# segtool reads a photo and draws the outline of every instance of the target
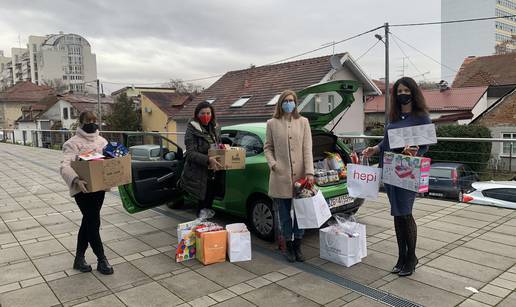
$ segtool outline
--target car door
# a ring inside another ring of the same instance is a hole
[[[132,146],[137,146],[141,149],[143,145],[160,145],[160,154],[159,159],[147,161],[135,160],[131,160],[132,176],[132,184],[119,187],[120,196],[122,200],[124,207],[128,212],[133,213],[148,209],[162,204],[182,202],[183,197],[182,192],[178,187],[177,183],[180,178],[184,163],[183,151],[175,142],[156,133],[132,133],[124,135],[124,143],[129,149]],[[151,150],[155,150],[154,146],[146,146]]]

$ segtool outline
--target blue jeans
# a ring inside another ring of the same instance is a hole
[[[298,229],[297,221],[294,217],[294,224],[291,217],[292,199],[274,198],[274,205],[279,215],[279,230],[287,242],[288,241],[292,241],[292,234],[295,239],[302,239],[304,233],[304,229]]]

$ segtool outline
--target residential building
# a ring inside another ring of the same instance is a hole
[[[446,23],[441,25],[441,61],[443,65],[441,69],[441,79],[445,80],[451,83],[464,58],[471,56],[480,56],[491,55],[498,51],[511,52],[516,50],[516,44],[515,40],[516,30],[516,17],[505,18],[459,23]],[[516,0],[441,0],[441,21],[481,18],[488,16],[506,16],[516,14]]]
[[[336,133],[346,133],[363,134],[365,96],[381,95],[381,91],[358,65],[349,53],[335,55],[340,61],[341,65],[336,70],[330,63],[331,56],[319,57],[272,65],[263,66],[228,72],[207,89],[197,96],[176,115],[177,131],[185,131],[188,121],[193,115],[195,107],[199,102],[206,101],[211,102],[215,110],[218,121],[222,126],[249,122],[264,122],[272,117],[279,96],[282,91],[288,89],[297,91],[314,84],[335,80],[358,80],[362,85],[354,95],[355,101],[347,110],[343,112],[341,121],[337,119],[328,125]],[[309,95],[304,100],[299,102],[299,110],[304,111],[327,113],[340,103],[338,95],[331,95],[319,96]]]
[[[21,81],[31,81],[36,84],[41,85],[43,84],[50,85],[56,88],[61,88],[65,91],[96,93],[96,86],[87,87],[86,84],[97,79],[96,56],[91,51],[91,47],[88,41],[80,35],[74,34],[65,34],[61,32],[58,34],[54,34],[43,36],[29,36],[27,48],[12,48],[11,53],[12,64],[11,67],[5,66],[0,72],[0,86],[7,87]]]
[[[480,87],[455,88],[424,90],[422,92],[430,112],[430,116],[433,122],[437,124],[466,124],[478,116],[488,108],[488,86],[478,86]],[[384,112],[385,108],[384,99],[384,95],[369,98],[365,107],[366,116],[365,123],[366,131],[378,127],[383,127],[384,123]]]
[[[135,108],[139,110],[141,107],[141,93],[145,91],[146,92],[169,93],[176,93],[176,88],[156,87],[152,87],[130,86],[122,88],[111,93],[111,97],[112,96],[116,102],[116,100],[122,93],[126,94],[128,98],[132,98],[135,104]]]
[[[6,57],[3,50],[0,50],[0,90],[4,88],[7,88],[13,86],[12,62],[12,58],[10,57]]]
[[[193,100],[193,96],[188,94],[153,92],[141,91],[141,97],[142,127],[143,131],[154,132],[170,132],[166,137],[175,142],[178,140],[177,129],[177,125],[175,117],[183,108]]]
[[[504,86],[516,86],[516,52],[507,54],[465,58],[452,84],[452,87],[487,86],[485,85]]]
[[[28,81],[22,81],[4,91],[0,92],[0,129],[14,129],[15,121],[22,116],[22,107],[27,107],[33,104],[38,103],[49,96],[54,96],[54,90],[47,86],[39,86]]]
[[[492,147],[493,167],[496,169],[516,171],[516,89],[515,89],[494,103],[470,123],[483,125],[489,128],[491,132],[491,136],[494,138],[513,139],[512,146],[510,142],[499,143],[495,142]]]

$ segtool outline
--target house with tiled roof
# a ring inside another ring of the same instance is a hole
[[[174,117],[188,104],[193,100],[194,96],[189,94],[182,94],[171,92],[151,92],[141,91],[141,98],[142,125],[143,131],[150,131],[169,132],[168,138],[176,142],[177,136],[173,133],[177,133],[177,125]]]
[[[451,86],[457,88],[461,87],[482,86],[487,86],[516,85],[516,53],[513,53],[485,56],[474,57],[474,56],[466,58],[460,68]]]
[[[336,55],[341,67],[333,68],[330,62],[331,56],[325,56],[272,65],[261,66],[235,71],[228,72],[207,89],[197,96],[175,116],[178,123],[178,131],[185,131],[188,120],[193,117],[195,106],[199,103],[205,101],[212,103],[218,120],[222,126],[250,122],[264,122],[272,117],[280,93],[287,89],[298,91],[308,86],[323,82],[346,79],[359,81],[361,86],[355,94],[355,101],[348,110],[343,112],[342,118],[334,129],[335,133],[351,133],[362,134],[364,125],[364,97],[369,96],[380,95],[381,91],[366,74],[348,52]],[[339,103],[337,95],[327,95],[327,99],[322,99],[313,95],[300,102],[299,107],[302,111],[308,111],[326,113],[333,109]],[[334,122],[329,124],[332,128],[337,122],[338,118]]]
[[[488,108],[488,101],[487,96],[488,86],[480,86],[478,87],[456,88],[422,90],[423,95],[430,112],[430,117],[434,123],[443,124],[467,124]],[[366,130],[384,125],[384,113],[385,112],[384,95],[369,98],[365,105],[366,121]]]
[[[491,137],[496,138],[510,139],[514,140],[512,147],[510,142],[501,143],[497,142],[493,143],[492,150],[492,156],[495,159],[498,169],[509,170],[510,165],[512,169],[509,171],[516,171],[516,89],[515,89],[497,101],[488,108],[473,120],[470,124],[477,124],[485,126],[489,128],[491,132]]]
[[[44,99],[54,95],[54,91],[51,87],[38,85],[34,84],[29,81],[23,81],[17,83],[13,86],[0,93],[0,129],[14,129],[15,121],[22,116],[22,107],[29,107],[34,104],[38,103]]]

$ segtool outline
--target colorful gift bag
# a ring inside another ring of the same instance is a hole
[[[196,257],[199,261],[205,265],[222,262],[226,262],[227,236],[227,230],[222,230],[202,232],[202,228],[201,231],[197,230],[196,233]]]
[[[181,262],[187,260],[194,259],[196,252],[196,240],[195,231],[193,228],[199,224],[199,221],[195,220],[190,222],[182,223],[177,226],[177,230],[178,246],[176,250],[176,261]]]

